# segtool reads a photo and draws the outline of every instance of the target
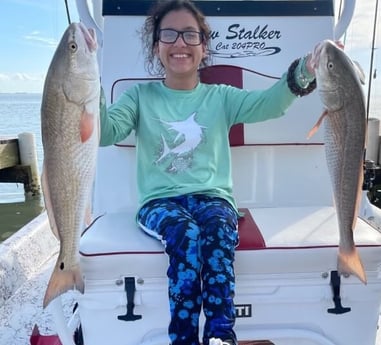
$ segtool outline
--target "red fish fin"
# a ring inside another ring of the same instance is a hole
[[[354,247],[352,251],[346,252],[341,249],[339,250],[338,263],[338,269],[339,273],[344,274],[352,274],[358,277],[365,285],[367,282],[366,274],[361,260],[359,256],[356,248]]]
[[[49,303],[54,299],[65,292],[74,288],[82,293],[84,292],[84,283],[79,266],[76,267],[72,270],[63,270],[58,267],[62,264],[58,260],[51,277],[44,297],[43,304],[43,308],[46,308]]]
[[[94,115],[91,113],[87,112],[85,108],[81,115],[80,124],[80,130],[81,142],[86,142],[91,136],[94,130]]]
[[[309,132],[307,136],[307,139],[309,139],[316,133],[320,126],[324,118],[328,113],[328,110],[325,110],[320,117],[317,122],[314,126]]]
[[[85,221],[85,226],[88,227],[92,222],[91,201],[86,208],[85,214],[85,218],[84,223]]]
[[[41,182],[44,199],[45,206],[47,213],[51,230],[55,236],[58,240],[60,239],[59,234],[54,215],[52,208],[51,202],[49,185],[48,183],[46,170],[45,163],[43,163],[43,169],[41,177]]]

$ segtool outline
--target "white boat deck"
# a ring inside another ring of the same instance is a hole
[[[13,345],[30,345],[29,340],[35,324],[37,325],[41,334],[48,335],[55,334],[55,329],[51,313],[47,310],[42,310],[42,299],[45,292],[47,282],[49,278],[57,257],[55,254],[41,267],[41,271],[28,280],[18,289],[16,293],[1,306],[0,311],[0,344]],[[69,292],[61,297],[65,306],[64,313],[69,321],[74,305],[73,293]]]
[[[33,222],[22,229],[13,237],[0,246],[0,284],[1,301],[0,312],[0,345],[30,345],[29,340],[35,324],[37,324],[41,334],[51,335],[56,333],[52,315],[49,311],[49,306],[46,311],[42,309],[42,301],[46,286],[58,254],[58,244],[54,237],[48,232],[46,215],[43,214]],[[69,321],[75,301],[75,292],[68,292],[61,297],[65,306],[64,315]],[[381,345],[381,331],[379,331],[375,345]],[[16,249],[18,253],[15,257]]]
[[[42,302],[48,280],[57,258],[59,247],[57,241],[47,228],[47,219],[45,213],[27,225],[10,238],[0,245],[0,345],[30,345],[29,340],[35,324],[37,324],[41,333],[46,335],[55,334],[53,319],[49,310],[43,310]],[[71,316],[74,303],[74,292],[68,292],[61,297],[65,306],[64,313],[67,318]]]

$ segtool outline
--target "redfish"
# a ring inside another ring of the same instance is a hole
[[[52,230],[60,241],[60,249],[58,259],[48,284],[43,303],[44,308],[55,298],[70,289],[75,289],[83,293],[84,289],[84,284],[79,265],[79,255],[78,251],[80,235],[86,226],[85,219],[89,210],[99,142],[99,112],[100,84],[98,66],[96,54],[97,47],[95,31],[86,29],[82,24],[72,23],[67,28],[56,50],[52,60],[45,81],[41,109],[41,126],[44,157],[42,179],[43,193],[50,225]]]
[[[364,77],[362,72],[357,65],[353,63],[346,53],[333,42],[326,40],[319,45],[315,52],[315,62],[317,86],[320,98],[326,109],[316,125],[310,133],[310,137],[316,130],[324,118],[325,128],[325,144],[326,158],[332,186],[340,236],[338,263],[338,271],[343,274],[354,274],[364,283],[366,283],[366,274],[354,242],[353,232],[357,219],[363,181],[363,165],[366,135],[366,107],[361,82]]]

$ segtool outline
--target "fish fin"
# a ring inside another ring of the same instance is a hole
[[[365,284],[367,284],[367,280],[365,271],[361,260],[355,247],[349,253],[339,248],[338,265],[338,269],[339,273],[344,274],[352,274],[356,276]]]
[[[362,196],[362,191],[364,175],[363,168],[361,168],[359,174],[358,185],[357,190],[357,194],[355,208],[355,213],[353,218],[352,229],[355,229],[360,208]],[[360,163],[361,165],[363,164],[361,163]]]
[[[85,214],[85,218],[84,222],[86,227],[88,227],[92,222],[92,216],[91,207],[89,204],[86,208]]]
[[[309,132],[307,136],[307,139],[309,139],[316,133],[320,126],[324,118],[328,113],[328,110],[325,110],[320,117],[317,122],[314,126]]]
[[[45,162],[44,161],[41,177],[41,183],[44,199],[45,206],[47,213],[51,230],[56,238],[60,240],[59,234],[51,204],[50,191],[48,182],[47,177]]]
[[[79,265],[78,265],[72,270],[64,270],[60,269],[58,260],[51,277],[44,297],[43,304],[43,308],[46,308],[49,303],[54,299],[65,292],[72,289],[76,289],[82,293],[84,292],[84,283]]]
[[[157,163],[159,162],[165,157],[169,154],[170,150],[170,148],[169,148],[165,139],[163,135],[162,134],[163,148],[163,152],[161,156],[156,162]]]
[[[81,115],[80,124],[80,132],[81,142],[83,143],[87,141],[91,136],[94,130],[94,114],[90,113],[85,109],[84,109]]]

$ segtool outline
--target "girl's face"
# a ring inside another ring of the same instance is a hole
[[[188,45],[180,34],[174,43],[164,43],[161,41],[171,41],[168,37],[168,33],[176,36],[176,32],[170,31],[164,32],[158,37],[161,39],[156,44],[156,54],[165,68],[166,76],[166,85],[173,88],[191,88],[195,87],[198,81],[198,68],[206,53],[206,49],[205,44],[202,39],[199,45]],[[184,9],[172,11],[165,15],[162,20],[160,26],[160,30],[166,29],[170,29],[181,32],[186,31],[191,31],[191,33],[186,33],[186,41],[189,40],[188,43],[192,42],[193,44],[198,43],[197,39],[200,29],[196,20],[190,12]]]

